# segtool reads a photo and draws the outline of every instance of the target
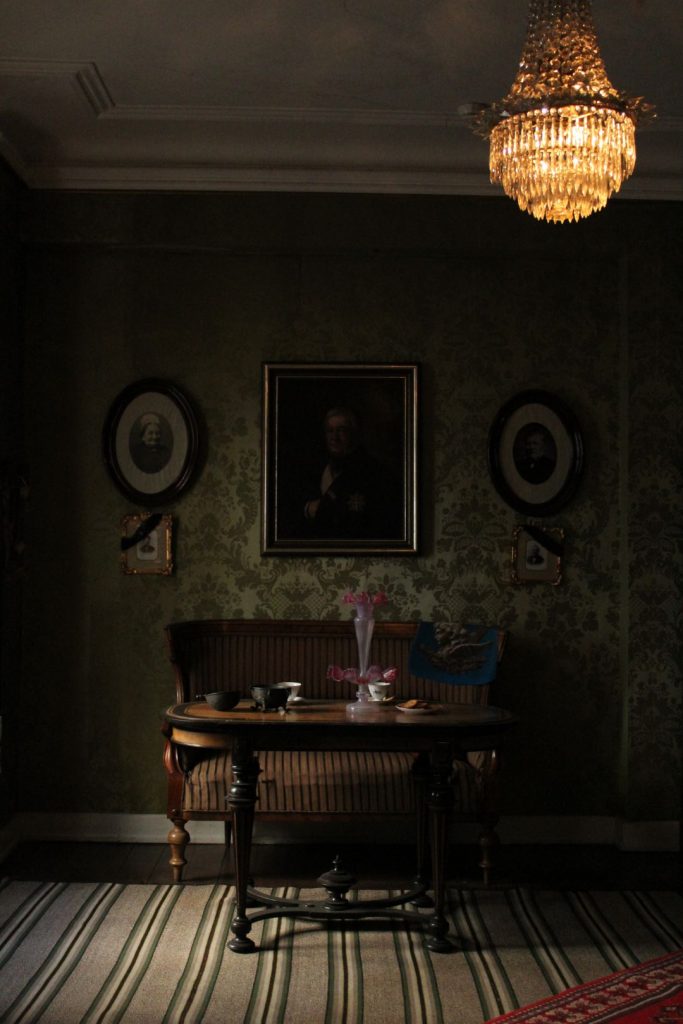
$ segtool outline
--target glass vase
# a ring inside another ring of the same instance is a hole
[[[356,614],[353,621],[358,651],[358,669],[359,679],[356,700],[348,705],[348,710],[353,712],[374,710],[367,681],[367,674],[370,663],[370,650],[374,627],[373,607],[369,604],[356,604]]]

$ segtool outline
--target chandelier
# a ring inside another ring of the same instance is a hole
[[[614,88],[608,79],[599,49],[589,0],[531,0],[527,35],[517,75],[508,94],[500,102],[481,107],[473,120],[475,131],[490,140],[490,179],[534,217],[554,222],[576,221],[604,207],[608,199],[633,172],[635,164],[635,129],[638,118],[654,110],[639,97],[632,97]]]

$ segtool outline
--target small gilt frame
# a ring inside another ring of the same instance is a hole
[[[152,574],[168,576],[173,572],[172,546],[173,536],[173,516],[156,513],[128,514],[121,519],[121,545],[120,562],[123,573],[128,574],[143,575]]]
[[[514,584],[533,583],[548,583],[555,586],[559,585],[562,579],[565,532],[559,527],[551,528],[525,524],[514,529],[513,534],[511,569],[511,580]]]

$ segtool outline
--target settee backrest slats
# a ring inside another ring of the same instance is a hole
[[[328,665],[335,664],[343,668],[357,666],[358,656],[352,621],[258,620],[230,620],[185,621],[168,625],[165,630],[169,656],[175,670],[177,703],[189,701],[202,694],[221,689],[239,689],[245,697],[254,683],[269,683],[297,680],[301,682],[303,697],[350,699],[356,694],[352,683],[336,683],[326,678]],[[376,621],[371,648],[371,661],[384,667],[395,666],[398,671],[395,693],[445,703],[458,702],[485,704],[488,700],[489,686],[458,686],[412,677],[408,669],[410,649],[418,623],[395,623]]]

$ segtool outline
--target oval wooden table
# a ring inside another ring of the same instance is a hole
[[[285,712],[264,712],[253,708],[250,701],[242,701],[233,711],[220,712],[199,701],[172,706],[164,713],[165,731],[172,743],[193,748],[232,749],[233,780],[229,796],[234,828],[236,905],[229,948],[236,953],[252,952],[256,947],[249,935],[253,922],[278,915],[317,920],[382,917],[414,922],[426,929],[426,945],[434,952],[452,951],[444,909],[448,816],[454,800],[450,779],[454,758],[464,758],[468,751],[499,748],[503,736],[517,720],[512,713],[496,707],[465,704],[444,706],[428,714],[403,713],[387,704],[374,711],[351,715],[347,701],[313,701],[289,706]],[[250,888],[248,884],[259,763],[258,750],[409,751],[417,754],[413,773],[418,789],[418,844],[416,882],[399,897],[385,900],[349,900],[346,894],[356,881],[339,862],[319,878],[328,895],[316,903],[279,900]],[[431,885],[434,911],[430,916],[399,908],[402,904],[431,905],[424,897]],[[431,850],[431,879],[427,877],[427,836]],[[256,904],[264,907],[248,915],[246,910]]]

